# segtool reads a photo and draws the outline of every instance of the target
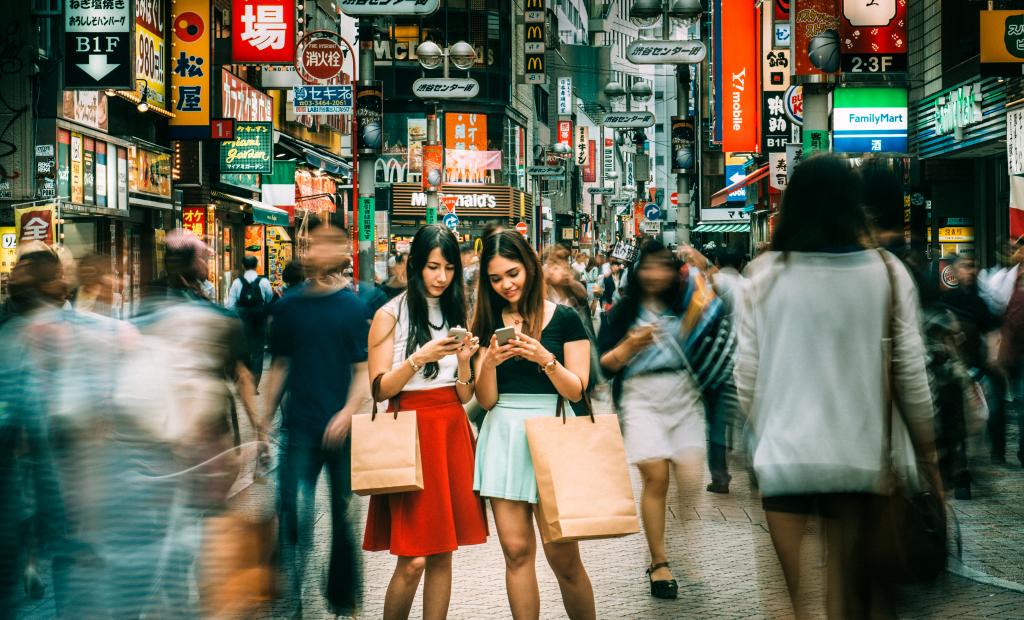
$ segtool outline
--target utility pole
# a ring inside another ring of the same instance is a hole
[[[358,168],[358,191],[357,200],[360,216],[375,219],[375,199],[376,181],[375,166],[377,155],[373,148],[365,148],[359,153]],[[359,49],[359,75],[358,86],[373,87],[375,76],[373,43],[374,37],[374,24],[372,18],[360,18],[358,27]],[[358,283],[360,287],[366,286],[368,289],[374,286],[375,264],[375,251],[376,239],[372,238],[358,246],[357,267]],[[371,209],[368,214],[363,209],[367,203]],[[354,236],[358,241],[360,230],[356,230]],[[356,228],[360,228],[361,221],[356,219]]]
[[[439,210],[439,187],[429,185],[426,191],[426,220],[427,224],[433,224],[437,222],[437,217]],[[440,142],[438,133],[437,110],[437,104],[434,102],[432,113],[427,115],[427,145],[433,147],[439,146]]]
[[[676,177],[677,183],[677,206],[676,236],[679,244],[690,244],[690,225],[691,219],[690,214],[692,199],[689,189],[689,181],[686,173],[678,173]],[[690,101],[690,74],[689,65],[677,65],[676,70],[677,82],[676,86],[677,94],[677,117],[687,117],[689,113]],[[699,148],[695,143],[694,148]]]

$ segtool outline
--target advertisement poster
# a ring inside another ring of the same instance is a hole
[[[443,159],[444,147],[441,145],[424,145],[422,148],[423,156],[422,185],[425,190],[430,189],[439,189],[443,182]]]
[[[502,164],[501,151],[444,149],[444,183],[485,184],[489,181],[489,170],[500,170]]]
[[[14,214],[17,243],[22,243],[32,241],[39,241],[49,245],[53,244],[55,239],[55,233],[54,229],[56,206],[51,204],[24,208],[14,210]]]
[[[674,116],[671,118],[672,160],[672,172],[677,174],[682,173],[688,173],[694,171],[694,142],[695,134],[693,118]]]
[[[0,227],[0,274],[5,275],[10,274],[17,259],[17,229],[12,226]]]
[[[62,114],[63,118],[94,128],[106,131],[108,126],[108,116],[107,111],[108,105],[107,98],[103,91],[91,91],[78,90],[74,91],[63,91]]]
[[[171,154],[156,152],[133,145],[129,147],[129,187],[131,191],[167,198],[171,198]]]
[[[840,30],[839,3],[843,0],[795,0],[791,10],[793,17],[793,31],[794,75],[801,76],[836,74],[840,68]]]
[[[172,60],[171,91],[174,117],[169,120],[171,138],[209,138],[209,128],[212,109],[211,76],[213,64],[211,51],[210,12],[210,0],[175,0],[172,10],[171,47],[175,56]]]
[[[356,84],[356,114],[358,129],[358,149],[361,154],[378,154],[382,151],[383,137],[383,84],[379,80],[369,84]]]
[[[255,269],[258,275],[266,276],[265,265],[265,238],[264,240],[265,228],[263,225],[247,225],[245,229],[244,254],[247,256],[255,256],[257,259],[257,265]]]
[[[95,141],[92,137],[85,136],[83,142],[83,153],[82,157],[83,177],[83,203],[91,205],[95,204]]]
[[[339,84],[337,85],[316,85],[298,86],[292,88],[294,110],[296,114],[329,115],[352,114],[353,88],[348,84]]]
[[[1021,67],[1024,62],[1024,10],[986,10],[980,12],[980,50],[981,74],[987,76],[1021,76]]]
[[[70,139],[71,182],[71,190],[70,194],[72,203],[80,204],[84,204],[83,151],[83,135],[76,133],[72,133]]]
[[[444,119],[445,137],[444,146],[449,149],[487,151],[487,114],[455,113],[446,113]]]
[[[841,67],[843,72],[849,74],[867,73],[878,74],[893,72],[905,72],[907,68],[907,0],[839,0],[842,4],[841,41]]]
[[[290,237],[282,226],[266,226],[267,276],[272,288],[276,293],[280,294],[284,285],[282,277],[284,267],[292,260],[293,250]]]
[[[407,159],[409,172],[422,172],[423,168],[423,146],[427,138],[426,132],[427,128],[427,123],[426,119],[407,119]]]
[[[757,20],[758,12],[753,9],[753,2],[745,0],[733,0],[723,2],[722,20],[729,26],[723,29],[722,53],[721,58],[723,113],[721,120],[723,130],[722,147],[725,152],[757,152],[759,147],[758,134],[759,91],[758,76],[760,52],[757,46]]]
[[[166,110],[166,72],[167,60],[165,48],[165,20],[167,0],[136,0],[135,23],[136,80],[145,80],[145,84],[137,84],[140,96],[145,95],[149,105]]]

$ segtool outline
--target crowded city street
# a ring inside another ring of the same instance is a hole
[[[0,6],[0,620],[603,619],[747,619],[1024,618],[1024,0],[9,0]]]

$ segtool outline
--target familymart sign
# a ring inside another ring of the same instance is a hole
[[[962,86],[937,99],[934,106],[934,126],[936,135],[947,135],[952,134],[955,140],[963,140],[963,130],[972,125],[979,123],[983,121],[981,83]]]

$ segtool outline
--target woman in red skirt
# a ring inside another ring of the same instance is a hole
[[[479,347],[477,339],[465,329],[466,312],[460,251],[456,236],[444,226],[432,225],[420,229],[413,239],[407,264],[408,289],[376,312],[369,334],[369,373],[376,386],[374,398],[391,401],[389,409],[416,410],[424,484],[424,490],[371,497],[363,549],[370,551],[390,550],[399,560],[387,590],[383,617],[388,620],[408,618],[422,574],[426,573],[423,617],[428,620],[447,617],[452,581],[452,552],[460,546],[484,543],[488,534],[483,503],[473,489],[474,444],[464,406],[473,396],[471,360]]]

